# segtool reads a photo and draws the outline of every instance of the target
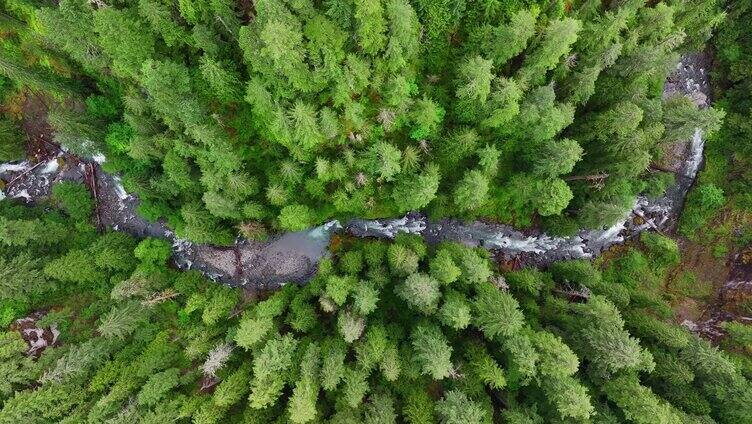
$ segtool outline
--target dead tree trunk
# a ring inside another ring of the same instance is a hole
[[[85,178],[93,197],[94,203],[94,215],[97,231],[103,231],[102,227],[98,195],[97,182],[96,169],[94,165],[88,162],[85,169]]]

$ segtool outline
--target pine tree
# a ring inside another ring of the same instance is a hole
[[[471,344],[465,351],[465,356],[468,361],[468,365],[473,376],[492,389],[499,390],[503,389],[506,385],[506,379],[504,371],[481,344]]]
[[[468,398],[462,391],[456,390],[450,390],[444,394],[444,396],[436,405],[436,410],[438,414],[440,423],[445,424],[479,424],[486,421],[488,418],[486,410],[478,403]]]
[[[357,31],[358,41],[363,51],[367,54],[373,56],[377,55],[385,46],[387,40],[385,34],[387,27],[387,23],[384,17],[384,12],[381,0],[354,0],[355,19],[357,26]]]
[[[136,79],[140,72],[142,63],[152,57],[155,51],[155,40],[145,24],[141,21],[132,12],[111,8],[97,9],[94,15],[94,30],[99,35],[98,42],[102,50],[112,61],[113,71],[119,76]]]
[[[488,116],[480,122],[482,127],[497,129],[501,129],[520,113],[520,102],[523,96],[523,92],[519,84],[512,79],[501,78],[497,77],[494,81],[492,91],[488,103]]]
[[[541,382],[542,387],[547,396],[549,402],[553,404],[561,419],[586,420],[593,415],[594,411],[587,389],[572,377],[563,377],[565,378],[543,379]]]
[[[420,140],[433,137],[437,135],[440,125],[444,118],[445,111],[441,106],[431,99],[425,97],[414,102],[409,114],[410,119],[413,124],[413,128],[410,133],[410,137],[416,140]]]
[[[359,283],[355,277],[351,276],[342,276],[332,275],[327,278],[325,289],[326,295],[339,306],[344,305],[349,295]]]
[[[556,142],[552,141],[544,143],[536,153],[531,160],[532,170],[535,175],[545,178],[554,178],[558,176],[570,173],[574,168],[576,163],[580,161],[583,154],[583,150],[576,141],[568,139],[564,139]]]
[[[212,397],[214,404],[221,408],[227,408],[239,403],[247,393],[249,389],[248,382],[251,376],[251,369],[250,364],[243,364],[238,369],[223,380],[219,384],[216,388]]]
[[[352,408],[356,408],[362,403],[365,396],[370,389],[367,379],[368,377],[368,371],[357,368],[350,368],[348,367],[344,369],[342,380],[342,389],[341,387],[342,398],[347,405]]]
[[[104,269],[118,271],[130,271],[135,268],[136,262],[133,253],[136,246],[135,240],[128,234],[121,232],[112,231],[104,234],[89,247],[92,256],[97,267]],[[88,201],[88,193],[86,192]]]
[[[13,299],[21,301],[26,300],[28,295],[35,292],[43,292],[53,287],[41,269],[42,263],[39,259],[32,258],[29,254],[23,252],[18,255],[7,259],[0,256],[0,299]],[[34,282],[34,284],[29,284],[29,282]]]
[[[440,249],[429,263],[430,275],[435,279],[444,284],[450,284],[458,279],[462,273],[461,269],[455,264],[450,251],[444,249]]]
[[[147,21],[155,32],[159,33],[167,46],[172,47],[176,46],[185,41],[188,37],[187,31],[176,23],[172,17],[172,10],[162,3],[152,0],[138,0],[138,9],[139,15]]]
[[[25,387],[37,377],[38,373],[35,369],[36,366],[33,358],[25,355],[28,346],[17,331],[0,333],[0,375],[0,397],[6,399],[19,389]]]
[[[105,362],[113,346],[110,342],[102,339],[91,339],[74,346],[64,355],[57,360],[52,368],[45,372],[39,380],[43,384],[61,384],[79,381],[88,375],[99,366]]]
[[[398,350],[395,344],[389,344],[384,350],[379,366],[382,374],[387,381],[393,382],[397,380],[401,374],[401,368],[402,368]]]
[[[450,290],[444,294],[444,302],[441,306],[439,313],[439,318],[444,325],[456,330],[461,330],[466,328],[470,323],[472,319],[472,311],[471,304],[463,294],[454,290]]]
[[[270,335],[275,327],[275,325],[272,319],[268,317],[259,317],[249,318],[251,317],[242,319],[234,338],[235,342],[240,346],[244,348],[249,349],[256,347],[260,342],[264,340],[266,336]]]
[[[320,348],[316,343],[310,343],[306,349],[301,360],[300,369],[300,378],[294,387],[292,395],[289,400],[288,407],[291,420],[296,423],[304,423],[315,419],[317,413],[316,402],[318,396],[319,388]]]
[[[415,252],[408,248],[398,244],[391,244],[387,251],[387,260],[392,273],[398,276],[405,276],[413,274],[418,271],[419,257]]]
[[[397,294],[409,305],[426,315],[431,315],[437,310],[439,302],[441,298],[440,283],[428,275],[419,273],[409,275],[405,280],[404,283],[396,288]]]
[[[330,392],[336,389],[344,374],[344,363],[347,352],[347,346],[340,338],[328,338],[322,346],[321,382],[323,389]]]
[[[631,421],[637,423],[650,423],[654,422],[677,423],[683,422],[679,415],[667,404],[658,397],[649,389],[640,385],[639,381],[635,375],[624,375],[611,380],[604,385],[604,390],[609,399],[615,403],[622,411],[625,417]]]
[[[393,180],[397,174],[401,173],[401,167],[400,163],[402,152],[398,149],[389,143],[381,142],[372,146],[369,150],[367,156],[369,171],[377,175],[381,180],[389,182]]]
[[[179,374],[180,370],[176,368],[172,368],[155,374],[148,379],[139,392],[137,396],[138,404],[146,407],[155,405],[162,399],[167,396],[168,393],[179,384]]]
[[[233,102],[237,101],[241,98],[240,79],[235,70],[209,56],[205,55],[201,57],[200,69],[202,76],[209,85],[218,99],[224,102]]]
[[[282,393],[286,382],[285,374],[293,365],[293,356],[299,342],[289,334],[284,336],[279,336],[268,341],[253,361],[253,377],[251,383],[251,392],[249,396],[249,404],[252,409],[264,409],[274,404]]]
[[[592,296],[587,304],[578,305],[574,306],[581,318],[577,321],[578,344],[572,346],[579,349],[579,353],[590,360],[595,371],[601,375],[610,375],[621,370],[653,370],[654,363],[649,352],[641,348],[638,340],[632,337],[623,328],[624,322],[615,306],[603,296]]]
[[[369,371],[375,368],[381,361],[388,344],[386,329],[381,325],[370,325],[365,335],[355,346],[356,360],[359,366],[364,369]]]
[[[377,309],[379,298],[379,292],[372,283],[365,281],[361,281],[355,288],[353,292],[353,305],[358,313],[364,316],[366,316]]]
[[[462,180],[458,183],[454,190],[453,197],[454,202],[459,209],[463,211],[470,211],[483,205],[487,200],[489,188],[489,183],[488,178],[480,171],[476,170],[472,170],[465,173]]]
[[[558,63],[561,58],[570,52],[571,45],[577,40],[577,35],[582,27],[581,22],[575,19],[570,18],[566,18],[562,20],[552,20],[548,25],[541,41],[537,44],[532,52],[527,55],[522,69],[519,72],[519,80],[525,83],[537,85],[545,76],[545,72],[554,68]]]
[[[490,52],[489,57],[497,67],[501,67],[510,59],[521,53],[526,47],[528,42],[535,32],[536,12],[532,10],[521,10],[512,15],[509,23],[498,27],[492,28],[488,38],[483,44],[483,50]]]
[[[472,121],[480,112],[483,109],[491,91],[491,83],[494,77],[492,70],[493,63],[489,60],[486,60],[479,56],[476,56],[469,59],[458,68],[458,76],[457,89],[455,93],[458,100],[456,108],[457,113],[463,120]]]
[[[338,328],[341,335],[347,343],[352,343],[361,337],[365,327],[365,321],[358,315],[355,312],[347,310],[343,310],[339,312],[337,322]]]
[[[369,424],[395,424],[397,421],[397,415],[395,410],[393,397],[386,392],[378,392],[371,396],[365,406],[364,417],[364,423]]]
[[[414,175],[407,174],[397,180],[392,192],[392,196],[399,212],[402,213],[414,210],[419,210],[427,206],[435,197],[438,190],[441,176],[438,167],[428,164],[420,174]],[[403,160],[406,155],[403,154]]]
[[[91,255],[88,251],[82,250],[72,250],[63,256],[48,262],[44,267],[44,273],[47,277],[58,280],[62,282],[88,284],[93,284],[101,282],[106,278],[106,274],[91,261]]]
[[[510,294],[499,290],[488,281],[477,286],[477,293],[473,301],[474,307],[474,325],[483,331],[484,336],[490,340],[495,340],[500,337],[510,337],[522,327],[524,319],[517,302]]]
[[[539,361],[537,365],[538,374],[543,378],[560,379],[573,375],[577,372],[579,365],[579,360],[575,353],[558,337],[551,333],[546,331],[539,331],[532,335],[531,339],[536,350],[539,354]]]
[[[452,348],[438,326],[431,324],[422,323],[417,325],[413,330],[411,336],[412,347],[415,353],[415,359],[420,366],[422,374],[427,375],[436,380],[440,380],[449,376],[454,368],[451,360]]]
[[[148,312],[138,301],[128,301],[119,306],[114,307],[105,315],[101,317],[98,330],[103,337],[124,339],[136,330],[136,328],[148,319]]]

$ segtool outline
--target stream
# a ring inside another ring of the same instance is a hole
[[[702,164],[704,144],[701,131],[697,129],[691,139],[674,145],[670,168],[676,174],[676,182],[661,198],[638,196],[630,212],[613,227],[582,231],[571,237],[554,237],[536,230],[522,231],[510,226],[479,221],[468,222],[452,219],[433,221],[418,213],[409,213],[402,218],[374,220],[353,219],[343,224],[335,220],[305,231],[279,234],[264,242],[252,241],[238,238],[232,247],[223,247],[195,244],[179,238],[162,222],[149,222],[137,214],[138,199],[125,191],[118,176],[105,173],[100,166],[105,159],[101,154],[89,161],[61,151],[48,161],[33,163],[28,161],[0,164],[0,178],[6,182],[0,197],[17,198],[29,203],[48,197],[53,183],[68,180],[87,183],[91,189],[96,189],[98,204],[97,225],[119,231],[124,231],[138,237],[157,237],[172,241],[174,262],[180,269],[198,269],[211,279],[233,286],[241,286],[252,291],[273,289],[290,282],[302,284],[315,274],[318,261],[327,254],[331,236],[337,232],[357,237],[392,238],[400,232],[421,234],[429,244],[450,240],[488,249],[499,259],[512,260],[527,266],[544,266],[562,259],[591,259],[613,246],[632,238],[647,230],[669,230],[675,225],[686,197]],[[710,92],[707,53],[698,53],[683,57],[667,80],[663,96],[687,95],[700,107],[707,107]]]

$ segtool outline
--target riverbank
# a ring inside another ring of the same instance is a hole
[[[199,245],[178,238],[163,222],[149,222],[137,214],[138,199],[124,190],[117,176],[105,173],[100,166],[105,157],[84,160],[60,150],[51,149],[35,163],[30,161],[0,165],[0,177],[7,182],[3,192],[5,196],[33,203],[49,196],[51,186],[58,181],[69,180],[87,183],[96,199],[96,218],[98,227],[127,232],[138,237],[155,237],[168,239],[173,245],[175,265],[183,269],[198,269],[211,279],[233,286],[241,286],[252,291],[274,289],[288,282],[303,283],[315,274],[318,261],[326,255],[330,237],[338,231],[356,237],[392,238],[399,232],[421,234],[430,244],[450,240],[488,249],[501,261],[513,261],[520,266],[545,266],[558,260],[595,258],[610,247],[635,237],[645,230],[671,231],[676,223],[686,195],[693,183],[702,162],[704,142],[699,128],[692,139],[672,146],[663,168],[673,170],[676,176],[676,184],[668,189],[665,195],[657,198],[638,196],[632,210],[619,222],[608,228],[582,231],[571,237],[556,237],[537,231],[521,231],[509,226],[478,221],[469,223],[451,219],[434,222],[415,212],[398,219],[370,220],[354,219],[344,224],[332,221],[309,230],[273,236],[269,241],[261,242],[239,239],[230,247]],[[701,107],[708,107],[710,90],[707,53],[699,53],[684,57],[666,82],[663,96],[686,95]],[[40,144],[38,139],[52,139],[52,135],[42,130],[29,134],[32,143]],[[44,117],[31,112],[25,119],[41,122]],[[24,127],[34,127],[30,122]],[[34,111],[40,107],[28,107]]]

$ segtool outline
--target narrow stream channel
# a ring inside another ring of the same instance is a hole
[[[25,162],[0,164],[0,178],[8,182],[0,197],[18,198],[30,203],[49,196],[51,187],[56,182],[66,180],[81,181],[96,181],[100,225],[119,231],[124,231],[138,237],[156,237],[169,239],[173,245],[175,265],[184,269],[199,269],[212,279],[233,286],[243,286],[251,290],[272,289],[289,282],[303,283],[315,274],[318,261],[326,255],[331,236],[339,231],[357,237],[393,238],[399,232],[421,234],[430,243],[451,240],[485,248],[506,259],[518,259],[525,265],[544,266],[561,259],[594,258],[605,250],[650,229],[664,230],[672,228],[678,218],[686,195],[693,183],[702,163],[704,144],[701,131],[697,129],[691,139],[678,146],[682,153],[674,165],[676,184],[668,189],[664,196],[656,198],[638,196],[631,212],[613,227],[594,230],[583,230],[571,237],[554,237],[538,231],[522,231],[506,225],[454,220],[429,221],[423,214],[411,213],[396,219],[371,220],[353,219],[343,225],[335,220],[305,231],[280,234],[265,242],[238,239],[233,247],[221,247],[195,244],[178,238],[162,222],[150,223],[136,214],[138,199],[125,191],[118,177],[104,173],[99,165],[104,158],[100,155],[94,160],[81,160],[64,152],[44,163]],[[706,54],[692,54],[684,57],[665,84],[663,96],[686,95],[701,107],[708,107],[709,79],[703,64],[708,63]]]

